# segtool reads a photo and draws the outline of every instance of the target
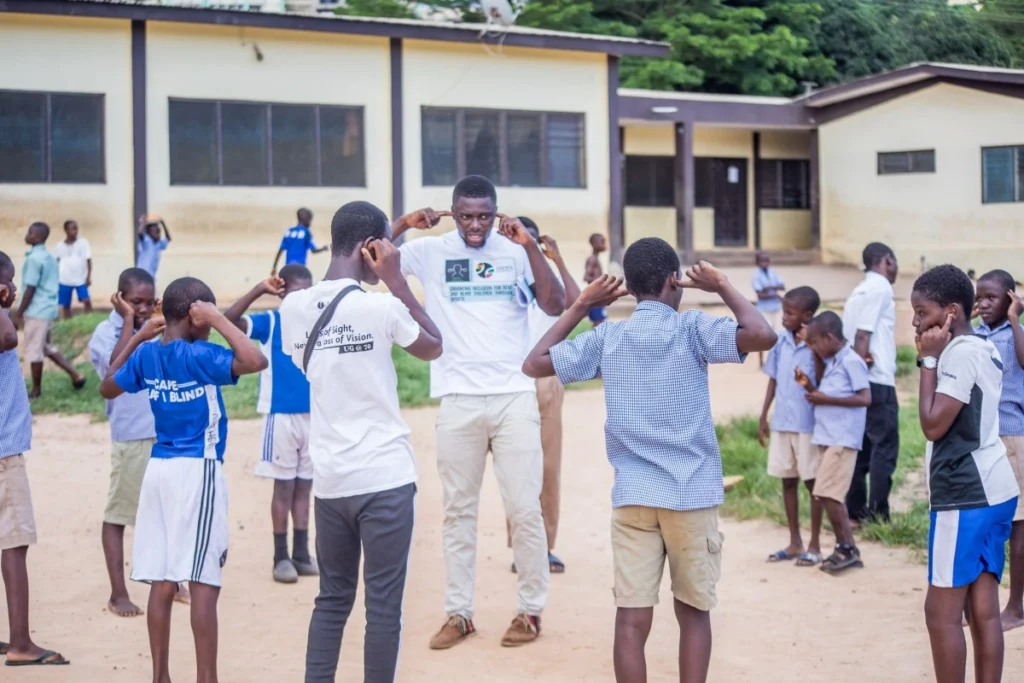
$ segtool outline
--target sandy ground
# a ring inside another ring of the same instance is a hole
[[[442,622],[441,496],[434,463],[434,409],[407,411],[421,470],[418,518],[406,597],[405,631],[399,680],[414,683],[470,679],[499,683],[518,681],[610,681],[614,608],[611,594],[612,564],[608,530],[611,471],[603,453],[603,398],[600,390],[567,394],[562,523],[558,552],[568,565],[568,574],[554,577],[541,640],[526,649],[503,650],[498,643],[516,602],[500,502],[492,476],[487,476],[481,512],[477,592],[477,636],[449,652],[431,652],[427,640]],[[837,579],[812,570],[766,564],[763,558],[785,540],[782,529],[763,523],[725,522],[721,525],[726,539],[719,608],[714,612],[715,645],[711,681],[925,681],[931,679],[931,662],[922,613],[926,570],[903,552],[865,545],[866,569]],[[145,620],[119,619],[104,612],[108,592],[99,536],[108,472],[108,436],[106,424],[89,424],[85,419],[45,417],[35,422],[35,447],[29,463],[41,543],[29,553],[34,638],[43,645],[59,648],[74,662],[70,667],[3,672],[3,681],[110,683],[146,681],[150,672]],[[274,584],[270,576],[272,549],[268,515],[269,485],[250,476],[262,439],[258,422],[232,423],[226,465],[231,488],[232,543],[220,605],[220,669],[223,682],[301,681],[306,632],[317,584],[310,580],[293,587]],[[712,374],[713,402],[717,418],[758,411],[765,386],[753,358],[745,367],[716,367]],[[666,583],[647,650],[651,681],[675,681],[677,633]],[[187,608],[178,606],[172,636],[172,673],[179,682],[195,674]],[[363,614],[358,603],[344,644],[338,680],[361,680]],[[1006,681],[1024,669],[1024,630],[1007,637]],[[132,584],[132,596],[144,606],[147,588]]]

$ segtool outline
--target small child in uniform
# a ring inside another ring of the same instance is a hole
[[[152,584],[147,608],[154,681],[169,681],[169,646],[171,607],[179,582],[190,582],[192,623],[196,649],[197,682],[217,682],[217,604],[228,547],[227,488],[222,466],[227,434],[227,418],[219,386],[235,384],[241,375],[258,373],[268,366],[260,350],[217,310],[213,292],[200,280],[186,277],[173,281],[165,291],[162,303],[163,318],[153,316],[131,339],[109,369],[99,392],[110,401],[125,393],[148,392],[156,426],[156,441],[143,480],[138,507],[131,579]],[[230,344],[230,350],[207,342],[212,326]],[[160,343],[146,343],[163,333]]]
[[[928,562],[929,585],[924,607],[937,681],[962,683],[966,677],[967,645],[961,618],[966,614],[973,640],[975,681],[1000,681],[1004,654],[1003,629],[999,606],[999,585],[1005,564],[1005,549],[1018,505],[1019,488],[1003,442],[999,439],[1002,386],[1005,364],[1016,359],[1002,357],[992,342],[974,334],[970,321],[975,288],[967,275],[953,265],[941,265],[923,273],[914,284],[911,298],[917,335],[919,379],[919,417],[924,435],[928,440],[925,455],[930,511]]]
[[[1002,387],[999,406],[999,436],[1004,445],[1019,488],[1024,489],[1024,329],[1019,322],[1024,306],[1016,293],[1016,284],[1012,275],[1003,270],[994,270],[984,274],[977,282],[975,307],[983,322],[974,330],[976,335],[991,342],[996,348],[1002,361]],[[1009,598],[1002,615],[1004,631],[1024,626],[1024,502],[1019,498],[1013,521],[1009,550]]]
[[[607,457],[615,470],[611,532],[614,557],[616,617],[614,663],[618,683],[646,680],[645,644],[652,624],[666,558],[671,572],[674,609],[680,630],[679,664],[681,681],[706,681],[712,641],[710,611],[717,603],[715,587],[720,575],[722,536],[718,530],[718,507],[724,498],[721,456],[710,409],[708,364],[741,363],[748,352],[768,350],[776,343],[776,334],[755,308],[718,270],[704,261],[692,267],[681,280],[679,255],[671,245],[657,238],[643,238],[629,246],[623,261],[626,285],[639,302],[634,313],[623,322],[606,323],[569,341],[563,341],[594,307],[608,305],[623,295],[622,279],[604,275],[593,282],[530,351],[522,371],[533,379],[555,375],[565,384],[603,377],[605,390]],[[685,287],[718,293],[737,319],[710,316],[699,310],[677,312]]]
[[[807,389],[816,386],[820,373],[816,356],[804,340],[805,326],[814,316],[820,303],[820,296],[812,287],[799,287],[784,295],[782,314],[782,331],[776,344],[769,353],[763,369],[770,378],[759,425],[759,442],[768,448],[767,474],[781,479],[790,541],[789,546],[769,555],[768,562],[782,562],[797,558],[796,566],[807,567],[817,565],[821,560],[819,539],[822,517],[822,506],[812,495],[811,510],[811,539],[805,552],[802,541],[799,512],[799,486],[801,479],[812,494],[820,458],[818,448],[811,443],[814,430],[814,408],[805,398]],[[774,400],[775,408],[769,429],[768,412]],[[798,375],[808,386],[801,384]]]
[[[586,259],[584,280],[588,285],[600,278],[604,274],[599,255],[607,251],[607,244],[605,236],[599,233],[593,233],[588,240],[592,250],[592,254]],[[594,327],[598,326],[607,319],[607,313],[604,306],[594,308],[588,312],[588,317]]]
[[[262,456],[256,467],[255,476],[274,480],[271,512],[274,540],[273,579],[280,583],[296,583],[300,576],[319,576],[316,560],[310,555],[308,545],[309,514],[313,475],[313,465],[309,450],[310,416],[310,385],[304,374],[282,350],[282,330],[279,310],[244,315],[251,305],[264,294],[284,298],[295,292],[308,289],[312,284],[313,276],[305,266],[293,263],[282,268],[278,277],[272,277],[260,283],[225,312],[226,317],[259,344],[269,363],[268,369],[261,373],[257,411],[265,416]],[[289,513],[293,523],[293,550],[289,556],[287,537]]]
[[[812,494],[822,505],[827,513],[836,537],[837,545],[832,555],[822,561],[821,570],[835,575],[850,568],[863,566],[859,550],[856,546],[845,501],[853,479],[857,456],[865,430],[867,407],[871,402],[868,366],[844,338],[841,318],[833,312],[826,310],[807,323],[807,344],[825,364],[817,389],[807,392],[805,398],[814,408],[815,425],[812,442],[818,448],[820,460]]]
[[[781,325],[782,307],[782,298],[779,293],[785,290],[784,282],[778,274],[771,266],[771,260],[767,252],[759,251],[755,256],[756,271],[752,279],[752,286],[757,297],[756,308],[769,322],[774,330],[779,330]],[[759,362],[763,367],[763,354],[759,354]]]

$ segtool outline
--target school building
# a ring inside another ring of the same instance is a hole
[[[677,245],[684,257],[748,263],[757,247],[770,250],[780,262],[856,263],[864,243],[878,239],[894,246],[905,267],[947,261],[978,269],[1014,265],[1024,252],[1024,71],[922,64],[788,99],[617,89],[620,59],[667,57],[667,44],[515,27],[507,30],[453,23],[273,13],[127,2],[25,0],[0,4],[0,244],[19,263],[25,228],[36,219],[52,226],[51,249],[65,219],[75,218],[93,247],[95,297],[110,294],[120,270],[133,262],[136,218],[149,212],[164,216],[174,238],[159,270],[161,284],[183,275],[203,277],[224,300],[239,295],[268,273],[281,236],[303,205],[314,212],[313,234],[328,244],[330,217],[345,202],[364,198],[395,214],[427,205],[446,209],[454,182],[465,173],[487,174],[499,187],[499,210],[531,217],[559,241],[570,265],[581,274],[591,232],[608,233],[614,259],[639,236],[658,235]],[[310,257],[315,275],[324,272],[327,254]]]

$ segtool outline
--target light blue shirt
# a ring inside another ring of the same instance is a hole
[[[112,442],[123,442],[154,438],[156,433],[153,414],[151,409],[147,391],[134,393],[126,393],[113,400],[106,401],[106,414],[109,420]],[[100,379],[104,378],[109,369],[111,355],[122,332],[124,319],[114,310],[107,320],[103,321],[96,327],[89,344],[90,359]]]
[[[767,270],[758,267],[752,280],[752,286],[756,294],[766,289],[784,287],[784,282],[778,274],[773,268],[769,267]],[[759,297],[756,303],[756,308],[763,313],[772,313],[780,311],[782,307],[781,295],[775,298],[762,300]]]
[[[848,407],[819,405],[814,407],[815,425],[812,440],[813,444],[821,446],[840,446],[858,450],[862,449],[866,421],[867,407]],[[847,344],[836,356],[826,361],[822,379],[817,390],[826,395],[840,398],[852,396],[859,391],[870,387],[868,367],[865,361]]]
[[[723,502],[722,467],[720,452],[710,408],[707,365],[715,363],[741,363],[745,355],[738,352],[736,342],[737,325],[731,318],[710,316],[699,310],[690,310],[680,313],[662,303],[642,300],[627,321],[605,323],[571,341],[564,341],[550,350],[555,373],[563,384],[603,377],[607,417],[605,428],[607,456],[615,471],[612,499],[612,507],[639,506],[677,510],[691,510],[717,506]]]
[[[1002,361],[1003,381],[999,409],[999,436],[1024,436],[1024,372],[1017,360],[1013,335],[1009,319],[994,329],[990,329],[985,323],[981,323],[974,331],[978,336],[991,342],[996,348]]]
[[[8,351],[0,353],[0,458],[21,454],[31,449],[32,420],[25,382],[16,348]],[[8,315],[7,311],[0,311],[0,315]]]
[[[154,240],[147,234],[143,234],[138,244],[137,267],[146,271],[155,278],[160,263],[162,252],[167,249],[169,241],[165,236],[159,240]]]
[[[816,383],[816,375],[813,351],[803,342],[797,343],[792,332],[785,330],[779,334],[777,343],[768,354],[763,369],[764,373],[775,380],[775,406],[771,426],[772,431],[812,434],[814,430],[814,407],[805,399],[807,392],[795,379],[795,370],[798,366],[812,381]]]
[[[48,252],[43,244],[37,244],[26,251],[26,259],[22,272],[23,283],[22,292],[29,287],[35,287],[35,293],[29,305],[24,312],[24,317],[49,320],[57,319],[58,313],[59,266],[57,260]]]

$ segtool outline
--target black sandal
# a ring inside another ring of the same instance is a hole
[[[855,546],[841,546],[836,546],[835,551],[821,563],[820,570],[833,575],[837,575],[850,568],[862,568],[864,565],[861,559],[859,551]]]

